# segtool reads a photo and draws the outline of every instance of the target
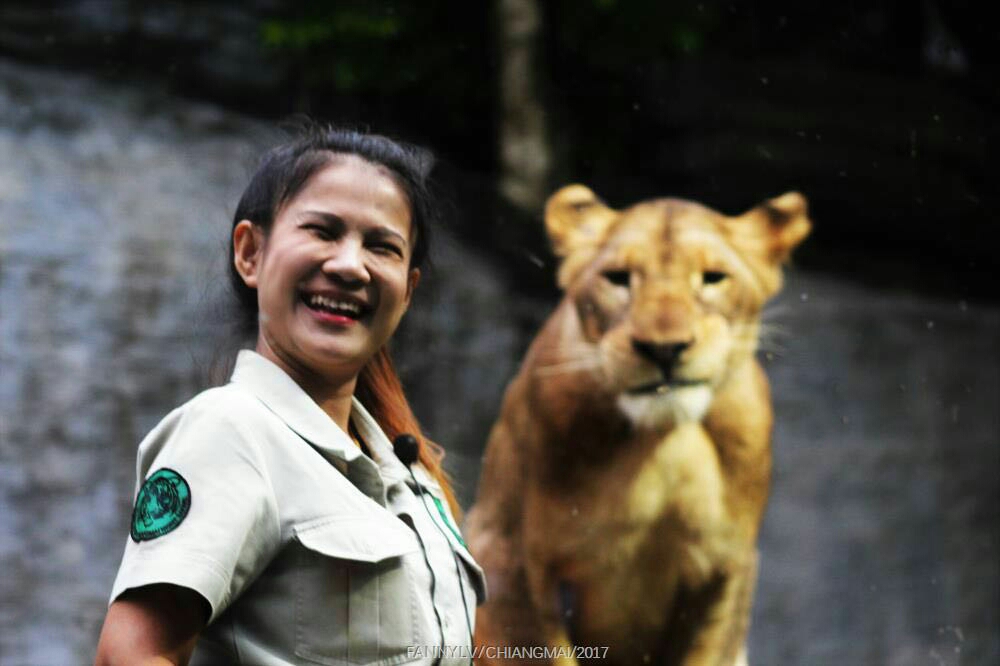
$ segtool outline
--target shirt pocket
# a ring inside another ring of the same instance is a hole
[[[475,605],[480,605],[484,603],[487,597],[487,593],[486,578],[483,570],[464,546],[453,546],[453,550],[457,553],[459,559],[462,563],[466,578],[470,583],[475,594]],[[475,613],[473,608],[469,608],[470,612],[474,617]]]
[[[463,579],[471,585],[475,595],[474,605],[469,609],[471,616],[475,615],[474,606],[481,605],[487,598],[486,578],[484,572],[468,550],[458,531],[457,524],[450,510],[439,486],[427,476],[428,481],[424,485],[426,495],[430,497],[435,508],[431,510],[430,503],[424,502],[425,506],[432,515],[431,520],[438,525],[461,562],[464,573]]]
[[[335,665],[386,665],[406,662],[408,647],[422,644],[419,632],[421,625],[420,610],[411,573],[404,561],[404,555],[419,550],[419,544],[411,530],[401,522],[396,524],[385,518],[314,519],[294,528],[299,545],[296,564],[295,654],[316,663]]]

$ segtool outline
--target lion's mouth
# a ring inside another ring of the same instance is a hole
[[[689,387],[705,385],[708,381],[699,379],[694,380],[688,379],[672,379],[668,380],[660,380],[644,384],[628,389],[626,393],[633,395],[665,394],[678,389]]]

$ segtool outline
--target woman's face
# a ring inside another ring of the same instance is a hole
[[[244,231],[236,228],[237,266],[248,285],[257,289],[260,318],[257,350],[295,376],[318,376],[330,382],[352,381],[364,365],[394,332],[410,301],[420,273],[409,268],[413,238],[409,200],[387,171],[354,155],[338,155],[311,177],[304,188],[280,209],[266,239],[259,228],[246,222]],[[253,234],[245,240],[256,245],[251,251],[240,246],[240,234]],[[247,259],[245,271],[240,265],[241,253]]]

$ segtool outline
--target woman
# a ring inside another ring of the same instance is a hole
[[[232,281],[249,324],[256,328],[255,351],[241,350],[229,385],[205,391],[167,416],[140,444],[137,467],[140,484],[127,545],[98,647],[98,664],[176,663],[329,664],[468,663],[475,607],[485,596],[484,574],[466,550],[456,527],[457,504],[440,466],[441,451],[421,437],[385,347],[409,305],[427,249],[428,221],[433,212],[426,183],[431,160],[424,151],[377,136],[337,130],[318,130],[267,153],[237,207],[231,237]]]

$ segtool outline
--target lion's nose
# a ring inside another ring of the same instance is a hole
[[[632,345],[636,352],[641,356],[654,363],[666,373],[670,372],[676,364],[679,357],[690,345],[692,341],[664,343],[655,343],[633,339]]]

